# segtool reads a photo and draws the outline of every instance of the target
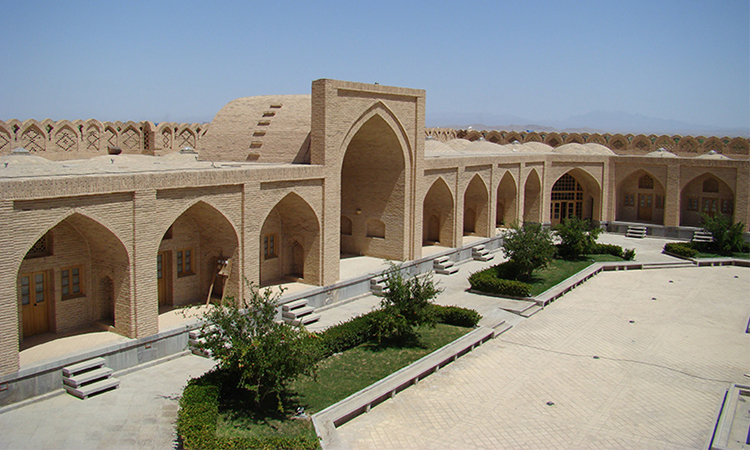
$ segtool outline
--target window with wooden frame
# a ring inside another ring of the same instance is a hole
[[[732,215],[733,211],[733,201],[732,199],[728,199],[724,198],[726,199],[721,199],[721,210],[722,214]]]
[[[687,211],[698,211],[699,209],[699,199],[695,197],[689,197],[687,203]]]
[[[193,253],[191,248],[176,251],[177,275],[179,277],[191,275],[194,275],[192,260]]]
[[[653,179],[650,175],[646,174],[639,178],[638,185],[639,189],[649,189],[649,190],[654,188],[654,181]]]
[[[62,300],[76,298],[84,296],[83,287],[83,271],[82,266],[74,266],[70,267],[64,268],[61,271],[61,296]]]
[[[635,199],[634,194],[630,193],[632,194],[625,194],[624,199],[624,206],[631,206],[629,207],[635,206]]]
[[[656,195],[655,198],[655,208],[659,209],[663,209],[664,207],[664,196],[658,195]]]
[[[264,259],[269,259],[278,257],[277,251],[278,239],[276,234],[269,234],[264,236],[263,241],[263,251]]]

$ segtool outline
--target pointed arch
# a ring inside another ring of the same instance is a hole
[[[540,176],[535,168],[528,173],[524,187],[524,203],[523,222],[533,222],[540,223],[542,219],[541,216],[541,185]]]
[[[621,221],[660,224],[664,224],[665,192],[665,188],[661,179],[652,172],[646,169],[639,168],[625,177],[616,187],[616,220]]]
[[[552,186],[550,194],[550,222],[553,226],[558,224],[566,218],[574,216],[583,219],[594,221],[601,221],[601,203],[602,191],[601,186],[594,176],[584,169],[580,168],[573,168],[558,178]]]
[[[680,226],[690,226],[697,227],[701,226],[703,214],[712,215],[722,215],[732,219],[734,215],[734,208],[735,194],[731,187],[719,177],[708,171],[695,177],[683,186],[680,196]]]
[[[260,239],[260,284],[263,286],[286,279],[292,279],[301,281],[311,284],[321,284],[320,261],[321,250],[320,227],[318,218],[311,206],[298,194],[291,192],[278,202],[267,215],[261,228]]]
[[[72,331],[100,321],[111,324],[118,332],[127,336],[134,336],[134,331],[130,297],[131,276],[129,255],[126,247],[117,235],[99,221],[89,215],[76,211],[70,211],[31,237],[37,239],[28,244],[26,253],[17,265],[20,334],[19,339],[35,334],[50,331],[58,333]],[[99,289],[104,280],[107,290]]]
[[[518,194],[515,180],[511,172],[507,171],[503,176],[498,186],[497,192],[496,227],[506,226],[505,227],[514,225],[517,221],[517,200]]]
[[[423,245],[437,244],[448,247],[456,247],[456,242],[455,235],[454,202],[453,195],[448,185],[442,177],[438,177],[432,184],[423,201]]]
[[[464,235],[475,235],[487,237],[491,235],[489,227],[489,196],[487,186],[480,174],[475,174],[472,178],[464,192],[463,206],[464,208],[464,221],[463,225]]]
[[[341,251],[346,254],[364,255],[399,260],[405,259],[409,234],[407,228],[407,205],[412,154],[406,134],[394,115],[382,102],[378,102],[367,110],[352,127],[345,140],[341,163],[341,194],[340,213],[352,219],[352,236],[342,236]],[[367,235],[367,222],[377,220],[387,225],[383,239]]]

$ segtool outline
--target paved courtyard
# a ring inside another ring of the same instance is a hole
[[[395,397],[339,428],[341,440],[353,449],[417,449],[578,448],[665,449],[705,448],[721,397],[731,382],[750,382],[744,374],[750,372],[750,335],[745,333],[750,309],[750,272],[744,267],[713,267],[602,273],[504,334]]]

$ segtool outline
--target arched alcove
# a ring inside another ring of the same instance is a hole
[[[451,247],[455,246],[454,215],[453,211],[454,207],[453,196],[447,184],[442,178],[438,178],[431,186],[426,195],[423,204],[423,245],[439,244],[439,245]]]
[[[488,215],[489,213],[488,194],[487,187],[480,175],[476,174],[471,180],[464,193],[464,235],[475,235],[489,237],[490,235]]]

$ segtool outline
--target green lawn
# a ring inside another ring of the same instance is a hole
[[[707,253],[699,252],[696,256],[696,258],[719,258],[726,257],[728,256],[711,253]],[[745,259],[750,259],[750,253],[742,253],[734,252],[731,257]]]
[[[623,259],[618,257],[607,254],[598,254],[594,255],[587,255],[577,260],[569,260],[555,259],[545,268],[534,272],[531,281],[531,296],[539,295],[554,286],[584,269],[595,262],[608,262],[623,261]]]
[[[315,434],[310,421],[290,419],[298,406],[303,406],[307,414],[313,414],[339,401],[444,346],[467,333],[473,329],[442,324],[438,324],[434,327],[423,327],[419,328],[420,340],[418,345],[406,347],[381,347],[374,344],[365,344],[327,358],[318,365],[317,378],[303,376],[289,386],[289,397],[284,399],[284,411],[271,414],[256,414],[252,412],[250,405],[236,398],[225,404],[221,411],[221,418],[216,433],[221,436],[295,436],[308,433]]]

